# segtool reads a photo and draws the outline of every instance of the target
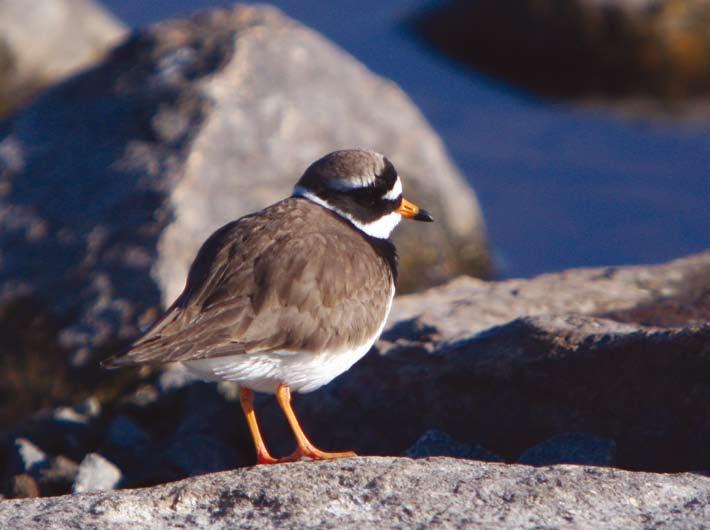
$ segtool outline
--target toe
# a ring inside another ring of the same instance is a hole
[[[309,448],[309,451],[304,451],[304,455],[315,460],[326,460],[342,458],[357,457],[356,453],[352,451],[338,452],[328,452],[322,451],[316,448]]]
[[[268,454],[258,454],[257,457],[257,464],[262,465],[275,464],[279,462],[279,460],[275,458]]]

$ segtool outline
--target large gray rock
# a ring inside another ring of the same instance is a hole
[[[710,307],[706,304],[710,276],[710,253],[695,258],[663,267],[581,270],[520,281],[488,283],[462,279],[424,294],[406,297],[397,303],[393,324],[378,344],[378,354],[369,356],[318,394],[299,397],[297,403],[316,439],[325,440],[333,447],[352,447],[365,453],[398,453],[411,445],[423,431],[437,427],[462,442],[478,443],[508,459],[515,459],[525,449],[555,435],[571,432],[585,432],[617,442],[617,463],[623,467],[665,470],[710,469],[710,458],[703,448],[710,443],[710,358],[706,355],[710,336]]]
[[[106,52],[126,36],[127,30],[122,24],[92,0],[43,0],[39,2],[28,2],[24,0],[1,0],[0,5],[0,118],[44,88],[98,62]]]
[[[316,393],[295,397],[296,405],[312,437],[331,449],[353,449],[363,454],[402,454],[428,429],[440,429],[462,443],[478,444],[508,460],[515,460],[527,449],[552,437],[578,431],[616,442],[615,464],[625,468],[668,471],[710,469],[710,456],[704,448],[710,445],[710,359],[706,352],[710,338],[710,305],[707,298],[710,281],[710,252],[661,266],[582,269],[521,280],[490,282],[462,278],[424,293],[401,297],[395,304],[391,322],[375,349],[347,373]],[[266,400],[259,413],[268,425],[280,425],[281,414],[273,400]],[[277,453],[285,453],[292,447],[286,427],[269,438]]]
[[[537,465],[555,462],[581,462],[650,471],[710,470],[710,397],[708,345],[710,341],[710,252],[657,266],[579,269],[522,280],[489,283],[465,277],[425,292],[396,299],[392,319],[377,346],[348,372],[314,394],[296,395],[293,402],[306,431],[317,445],[328,450],[354,449],[360,454],[429,456],[436,455],[482,460],[526,461]],[[101,415],[84,426],[72,421],[58,422],[57,417],[71,418],[72,414],[49,414],[17,429],[15,436],[29,440],[51,457],[62,455],[80,462],[88,452],[99,453],[121,469],[125,488],[152,485],[196,474],[254,464],[254,451],[238,400],[230,387],[194,382],[176,367],[147,377],[139,387],[131,387],[102,409]],[[273,397],[260,396],[255,407],[269,447],[277,456],[290,453],[294,440]],[[31,495],[23,468],[5,470],[6,495]]]
[[[202,241],[220,225],[289,195],[296,180],[311,161],[334,149],[357,146],[371,147],[388,155],[404,177],[406,194],[432,211],[438,222],[426,227],[404,226],[395,238],[401,254],[402,290],[438,283],[456,273],[484,271],[487,262],[483,224],[474,194],[448,158],[440,140],[404,93],[390,82],[379,78],[317,34],[267,7],[238,7],[231,10],[216,10],[150,27],[132,37],[97,68],[58,86],[8,123],[0,140],[0,308],[20,305],[30,310],[12,312],[31,315],[48,311],[60,323],[59,344],[47,344],[45,350],[67,349],[75,365],[93,363],[137,336],[141,324],[149,323],[182,289],[188,267]]]
[[[540,468],[439,458],[417,460],[386,458],[361,458],[322,463],[305,462],[278,466],[266,466],[202,476],[153,488],[28,500],[0,501],[0,528],[90,528],[118,529],[187,528],[358,528],[547,528],[616,529],[657,528],[694,529],[704,527],[710,519],[710,478],[697,474],[665,475],[566,465]]]

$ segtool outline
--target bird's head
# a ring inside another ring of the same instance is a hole
[[[433,220],[429,213],[403,198],[401,181],[392,163],[381,154],[366,150],[342,150],[333,152],[311,164],[296,184],[293,195],[303,197],[331,210],[348,220],[359,229],[372,237],[384,239],[388,238],[392,231],[403,218],[429,222]]]

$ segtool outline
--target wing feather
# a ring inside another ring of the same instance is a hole
[[[303,199],[288,199],[263,211],[228,224],[217,231],[202,246],[190,270],[184,291],[156,324],[123,355],[110,359],[104,364],[108,367],[193,360],[217,356],[270,351],[320,351],[350,342],[361,343],[369,338],[367,334],[384,316],[393,275],[388,264],[364,236],[353,237],[352,227],[317,205],[303,204]],[[364,277],[378,279],[374,282],[362,283]]]

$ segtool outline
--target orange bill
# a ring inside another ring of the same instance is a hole
[[[401,205],[397,208],[396,212],[402,215],[402,217],[419,221],[431,222],[433,219],[429,213],[425,210],[420,208],[416,205],[406,199],[402,198]]]

